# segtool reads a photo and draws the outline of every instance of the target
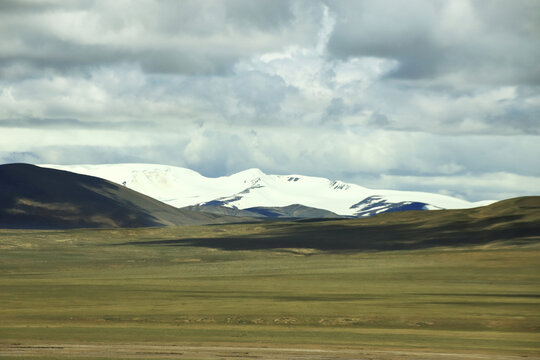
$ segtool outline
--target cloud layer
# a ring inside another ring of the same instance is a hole
[[[540,31],[540,6],[532,1],[367,1],[286,1],[256,2],[248,0],[208,1],[74,1],[2,1],[0,14],[0,162],[90,163],[148,161],[190,167],[212,177],[256,166],[270,173],[301,173],[341,179],[372,187],[425,190],[450,194],[474,200],[540,193],[540,51],[537,35]]]

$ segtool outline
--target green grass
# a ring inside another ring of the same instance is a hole
[[[231,246],[209,247],[191,240],[195,238],[213,239],[213,244],[249,235],[251,241],[282,231],[290,225],[265,223],[216,226],[143,229],[49,231],[0,230],[0,343],[71,343],[90,342],[108,343],[260,344],[272,346],[297,345],[317,347],[334,346],[518,354],[538,354],[540,346],[540,267],[536,242],[520,245],[499,244],[393,251],[323,251],[306,247],[225,250]]]

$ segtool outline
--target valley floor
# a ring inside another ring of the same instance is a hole
[[[283,359],[306,360],[391,360],[444,360],[448,359],[475,360],[522,360],[524,356],[498,355],[494,354],[440,353],[395,350],[349,349],[319,349],[264,347],[232,346],[198,346],[176,345],[104,344],[84,344],[10,345],[0,344],[0,356],[23,358],[53,358],[60,359],[65,358],[90,359],[186,359],[209,360],[240,359],[279,360]],[[535,357],[525,357],[529,359],[539,359]]]
[[[518,244],[492,243],[482,245],[393,251],[327,251],[305,248],[276,248],[241,250],[204,246],[184,240],[200,237],[216,239],[211,244],[260,230],[261,224],[145,229],[47,231],[0,230],[0,358],[39,359],[248,359],[516,359],[520,357],[537,358],[540,354],[540,272],[538,240]]]

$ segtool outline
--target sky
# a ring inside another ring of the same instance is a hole
[[[167,164],[191,168],[207,176],[221,176],[255,167],[269,174],[301,174],[337,179],[373,188],[427,191],[450,195],[473,201],[540,194],[540,2],[532,0],[495,0],[323,1],[241,0],[127,1],[1,0],[0,5],[0,163],[23,162],[31,163],[84,164],[139,162]]]

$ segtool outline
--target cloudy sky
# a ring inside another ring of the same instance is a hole
[[[254,167],[276,174],[297,173],[339,179],[370,187],[439,192],[472,200],[496,199],[540,193],[540,2],[532,0],[470,1],[466,0],[350,1],[265,1],[243,0],[211,1],[127,1],[1,0],[0,9],[0,162],[58,163],[63,164],[141,162],[169,164],[192,168],[207,176],[219,176]]]

